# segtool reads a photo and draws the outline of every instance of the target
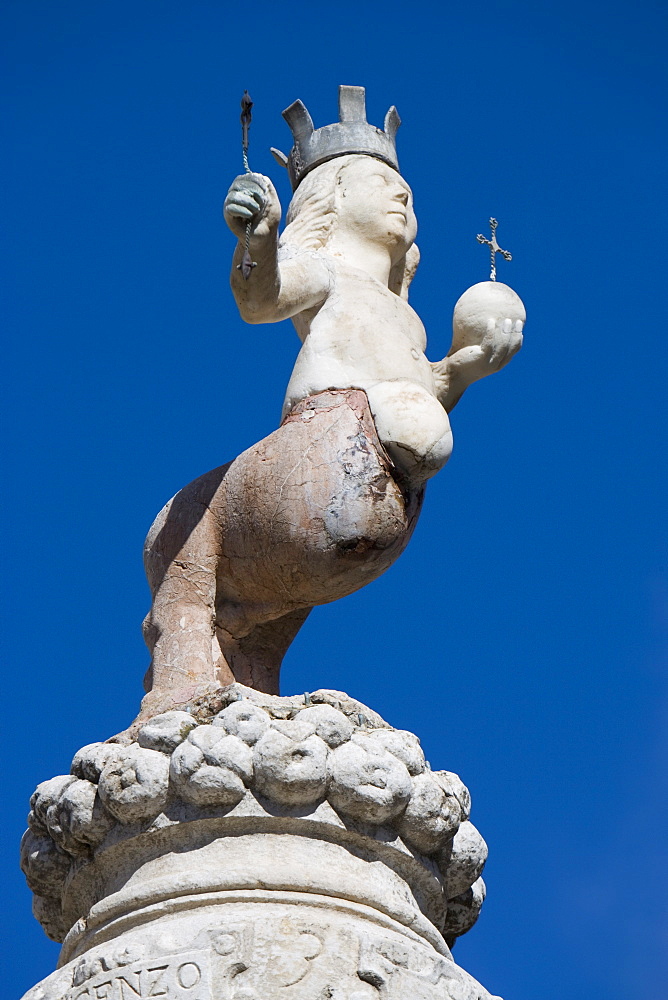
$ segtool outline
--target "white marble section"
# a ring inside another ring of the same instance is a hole
[[[430,771],[415,735],[390,728],[377,714],[340,692],[322,691],[291,699],[265,695],[236,684],[186,711],[171,711],[148,721],[132,744],[93,744],[76,753],[70,774],[41,783],[32,798],[28,830],[22,845],[22,865],[35,896],[35,912],[49,935],[63,942],[61,969],[25,996],[31,1000],[149,997],[157,969],[169,997],[219,1000],[285,997],[398,998],[407,995],[472,1000],[489,995],[453,963],[448,946],[475,923],[485,893],[480,873],[486,856],[485,843],[469,821],[470,797],[457,775]]]
[[[256,173],[237,176],[226,197],[224,214],[230,228],[240,239],[230,280],[242,318],[250,323],[273,322],[290,317],[303,344],[286,390],[284,416],[300,401],[328,389],[358,387],[366,392],[380,441],[401,473],[415,483],[427,481],[445,465],[452,451],[452,434],[448,414],[469,384],[500,370],[521,349],[525,313],[521,300],[508,286],[489,281],[476,284],[461,297],[454,312],[452,347],[447,357],[434,364],[426,358],[426,329],[408,302],[409,287],[418,265],[417,228],[411,188],[396,170],[371,155],[348,154],[323,163],[304,178],[294,194],[287,216],[287,227],[278,239],[282,208],[270,178]],[[237,268],[249,219],[252,223],[251,249],[257,266],[247,281]]]

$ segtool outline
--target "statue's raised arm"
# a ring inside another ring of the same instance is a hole
[[[328,275],[325,267],[312,259],[285,259],[279,263],[279,246],[278,231],[281,218],[281,205],[271,179],[259,174],[249,173],[238,176],[232,184],[225,200],[223,211],[227,223],[239,241],[234,253],[231,274],[231,287],[242,317],[248,323],[269,323],[279,321],[320,305],[327,294]],[[250,221],[252,234],[249,244],[253,259],[252,281],[245,280],[242,274],[241,264],[245,248],[246,227]]]

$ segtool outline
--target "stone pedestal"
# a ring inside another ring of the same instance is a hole
[[[378,1000],[481,1000],[490,994],[454,963],[449,948],[476,920],[485,893],[480,874],[487,853],[484,842],[468,819],[471,801],[456,774],[430,771],[415,735],[390,728],[376,713],[340,692],[323,691],[292,698],[268,697],[236,683],[182,710],[168,712],[145,723],[133,744],[92,744],[75,755],[71,774],[41,783],[31,801],[30,827],[22,844],[22,865],[35,896],[35,913],[49,935],[63,942],[58,970],[27,993],[24,1000],[127,1000],[162,996],[170,1000]]]

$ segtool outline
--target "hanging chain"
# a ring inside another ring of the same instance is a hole
[[[496,281],[496,269],[495,256],[497,252],[501,254],[506,261],[512,260],[512,254],[508,251],[501,248],[496,239],[496,230],[499,222],[494,218],[490,218],[489,222],[491,230],[491,240],[486,238],[482,234],[478,234],[476,238],[479,243],[488,245],[490,249],[491,266],[490,281]]]
[[[252,118],[251,110],[253,106],[253,102],[247,90],[245,90],[241,102],[241,114],[240,119],[242,127],[242,156],[244,169],[247,175],[251,173],[248,158],[249,130]],[[244,251],[241,263],[236,267],[241,271],[243,279],[248,280],[252,270],[257,264],[252,260],[250,252],[250,241],[252,229],[252,219],[246,223],[245,234]]]

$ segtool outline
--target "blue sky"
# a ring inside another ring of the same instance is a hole
[[[298,343],[291,326],[249,327],[240,322],[226,282],[233,241],[219,214],[227,187],[241,166],[237,102],[246,86],[255,100],[250,156],[252,168],[272,175],[286,207],[289,185],[267,150],[290,145],[280,110],[301,96],[319,126],[335,119],[338,83],[366,85],[369,121],[380,124],[391,102],[403,117],[398,143],[402,171],[414,190],[422,261],[410,298],[426,324],[432,360],[448,351],[452,306],[465,287],[487,277],[488,255],[474,240],[492,214],[514,259],[498,271],[522,296],[529,312],[524,349],[506,371],[472,388],[452,416],[456,450],[446,469],[430,485],[421,521],[408,551],[382,579],[353,597],[314,612],[285,659],[283,692],[340,687],[420,736],[432,765],[458,771],[472,791],[474,821],[489,843],[488,898],[479,923],[456,947],[455,958],[492,991],[509,1000],[668,998],[667,832],[668,692],[666,681],[665,378],[666,197],[666,14],[659,4],[489,2],[433,6],[343,0],[334,6],[141,1],[36,3],[5,1],[2,37],[9,156],[1,169],[7,268],[5,583],[6,739],[2,940],[8,951],[5,993],[16,998],[54,968],[58,950],[35,922],[16,857],[29,797],[37,781],[66,771],[77,748],[123,729],[136,714],[147,657],[139,629],[149,601],[141,565],[142,538],[161,505],[187,481],[229,459],[274,428]]]

